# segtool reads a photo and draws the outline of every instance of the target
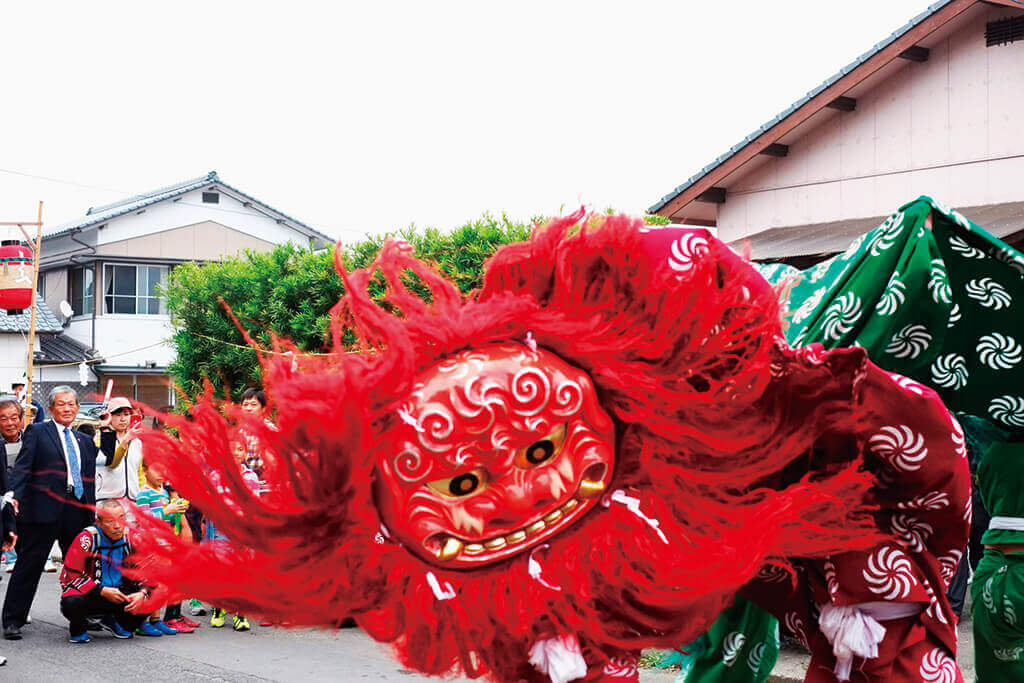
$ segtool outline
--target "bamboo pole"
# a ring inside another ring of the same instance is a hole
[[[30,322],[27,357],[25,426],[31,423],[30,413],[31,415],[34,366],[34,350],[38,289],[38,279],[41,255],[42,212],[43,202],[39,201],[38,209],[37,232],[34,251]]]

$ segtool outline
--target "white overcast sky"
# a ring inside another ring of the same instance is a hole
[[[581,205],[640,213],[700,168],[921,11],[927,0],[862,0],[853,4],[817,0],[626,2],[305,2],[135,1],[127,2],[6,3],[3,18],[0,124],[0,221],[33,217],[41,198],[47,225],[74,219],[90,207],[217,170],[223,180],[333,237],[348,240],[409,225],[450,228],[488,211],[524,219]]]

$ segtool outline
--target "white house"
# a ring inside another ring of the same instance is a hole
[[[665,196],[650,209],[676,222],[716,227],[723,241],[749,245],[754,259],[813,260],[840,250],[901,205],[925,193],[952,206],[1013,245],[1024,239],[1024,139],[1020,114],[1024,107],[1024,0],[941,0],[810,92]]]
[[[112,204],[90,208],[82,218],[44,230],[39,290],[46,302],[68,301],[74,311],[62,336],[41,346],[43,366],[35,379],[49,385],[45,362],[55,363],[93,356],[103,360],[91,366],[90,389],[94,391],[113,378],[116,392],[159,407],[174,402],[166,371],[174,352],[168,341],[172,333],[167,307],[156,289],[176,265],[188,261],[216,261],[244,250],[267,251],[286,241],[321,248],[333,241],[322,233],[223,182],[214,171],[204,176],[161,188]]]

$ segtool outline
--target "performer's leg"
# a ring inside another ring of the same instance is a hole
[[[977,683],[992,683],[1007,681],[1024,681],[1024,619],[1017,615],[1024,616],[1024,555],[1008,555],[992,550],[986,550],[971,583],[972,604],[971,608]]]

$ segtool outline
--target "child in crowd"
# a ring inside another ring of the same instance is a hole
[[[164,487],[165,479],[162,471],[157,465],[149,463],[143,458],[142,469],[146,483],[140,487],[136,501],[140,509],[166,521],[174,527],[176,534],[183,536],[186,540],[191,538],[191,531],[183,519],[183,514],[189,505],[180,498],[176,497],[172,500]],[[156,615],[151,616],[149,624],[145,623],[139,628],[143,635],[172,635],[179,632],[192,633],[200,624],[184,616],[181,611],[181,602],[166,607],[163,621]],[[155,630],[159,633],[146,633],[146,626],[150,626],[150,631]]]
[[[230,448],[236,464],[239,468],[244,481],[254,496],[260,496],[260,481],[258,475],[246,465],[246,460],[248,453],[246,436],[242,430],[235,430],[231,436]],[[224,541],[228,540],[226,536],[217,530],[213,522],[208,519],[204,522],[206,527],[205,536],[206,541]],[[223,609],[214,607],[211,619],[211,627],[218,628],[224,626],[227,613]],[[235,615],[233,619],[233,630],[238,631],[247,631],[251,628],[246,617],[242,615]],[[212,471],[211,478],[218,491],[223,491],[218,473]]]

